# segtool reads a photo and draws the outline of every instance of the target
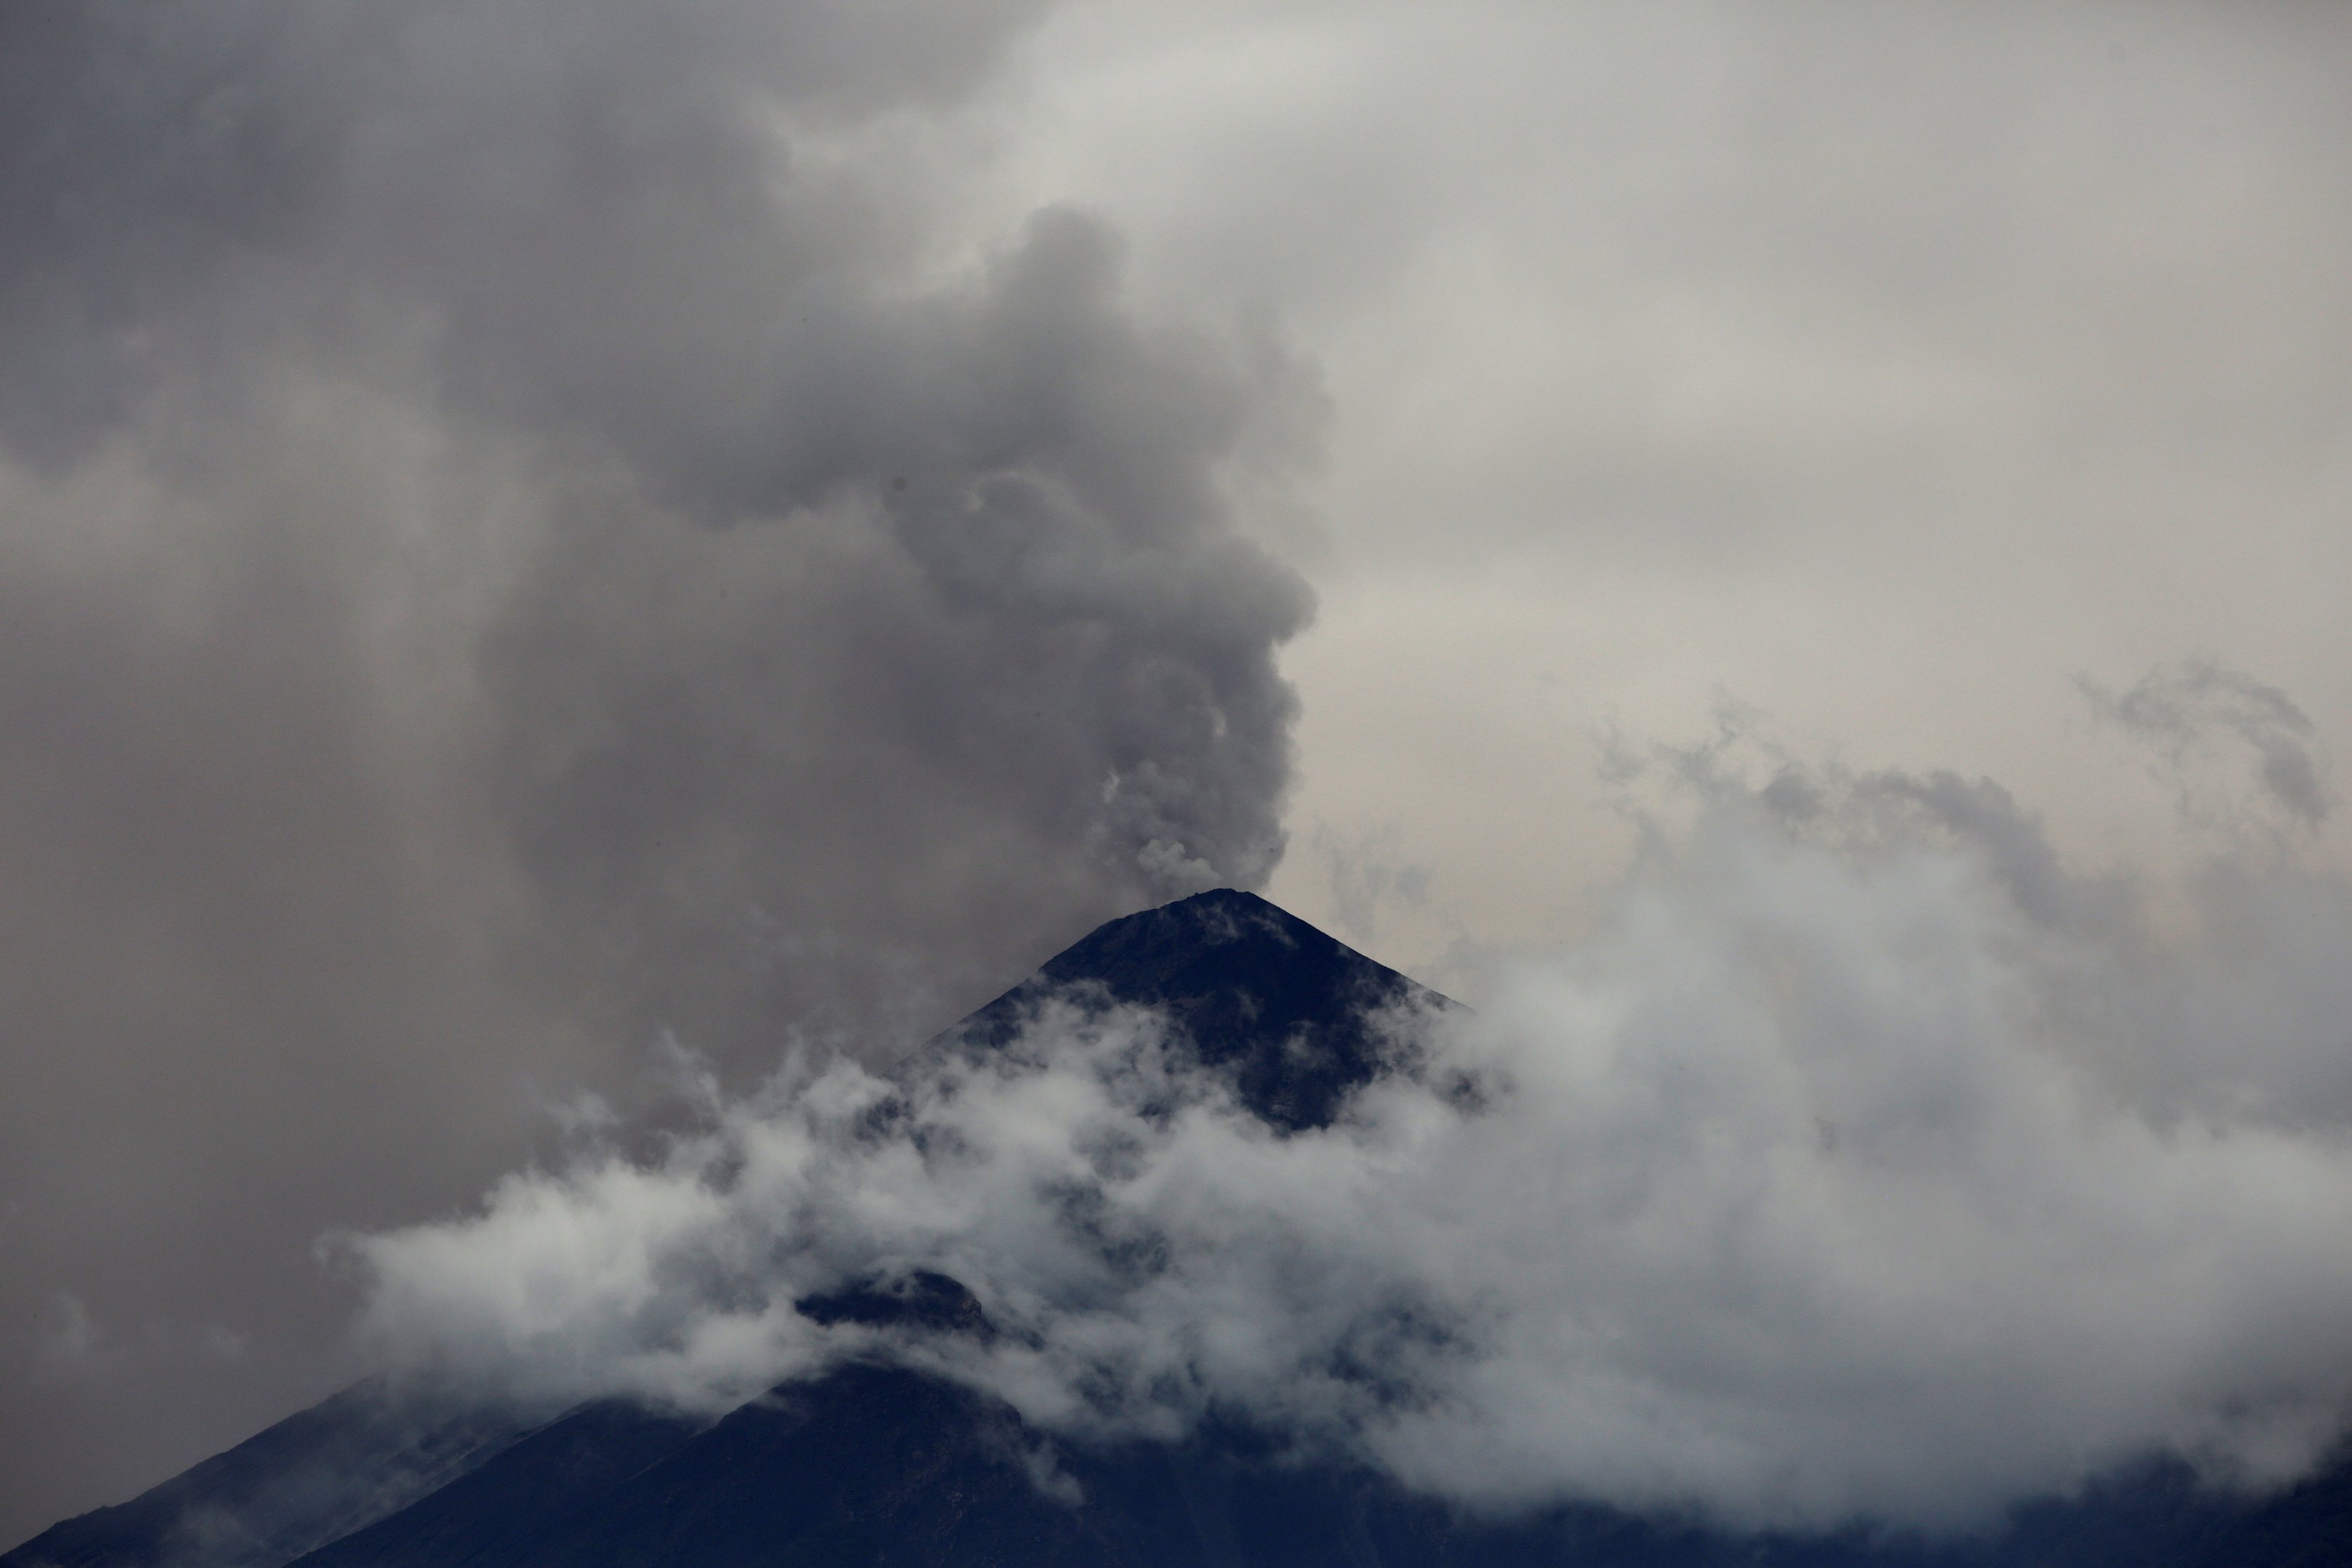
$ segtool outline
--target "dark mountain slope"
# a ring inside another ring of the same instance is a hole
[[[364,1389],[337,1396],[126,1505],[67,1522],[0,1559],[0,1567],[301,1568],[811,1568],[823,1564],[1085,1568],[2304,1568],[2352,1563],[2352,1466],[2256,1505],[2235,1504],[2200,1491],[2179,1465],[2148,1465],[2075,1499],[2031,1504],[1991,1538],[1937,1545],[1854,1531],[1832,1539],[1738,1536],[1585,1506],[1503,1523],[1465,1518],[1358,1465],[1297,1462],[1260,1432],[1216,1423],[1185,1442],[1103,1448],[1053,1442],[991,1397],[899,1368],[855,1364],[809,1385],[783,1387],[713,1424],[685,1421],[614,1402],[595,1403],[528,1431],[494,1416],[400,1414]],[[1365,1013],[1393,1005],[1451,1005],[1260,900],[1228,889],[1107,925],[935,1042],[936,1050],[1002,1049],[1045,996],[1162,1008],[1266,1122],[1293,1130],[1328,1121],[1348,1092],[1381,1069],[1385,1041]],[[811,1318],[899,1323],[933,1335],[992,1333],[978,1302],[952,1279],[924,1273],[801,1301]]]
[[[2352,1563],[2352,1458],[2347,1458],[2323,1474],[2252,1509],[2232,1512],[2202,1532],[2196,1552],[2187,1559],[2193,1568],[2340,1568]]]
[[[648,1416],[601,1406],[516,1446],[461,1482],[299,1562],[298,1568],[801,1568],[887,1564],[1063,1568],[2305,1568],[2345,1563],[2352,1536],[2313,1513],[2352,1496],[2352,1479],[2342,1474],[2250,1511],[2199,1491],[2179,1466],[2152,1466],[2074,1501],[2032,1504],[1991,1538],[1940,1545],[1855,1531],[1830,1538],[1737,1537],[1591,1506],[1556,1509],[1536,1518],[1497,1522],[1466,1519],[1360,1466],[1296,1462],[1250,1429],[1218,1426],[1186,1442],[1094,1449],[1051,1443],[999,1402],[902,1370],[855,1366],[808,1386],[784,1389],[681,1441]],[[553,1468],[531,1450],[541,1444],[600,1456],[566,1502],[521,1480]],[[663,1451],[626,1476],[614,1459],[615,1432]]]
[[[435,1490],[504,1449],[528,1428],[522,1419],[499,1410],[458,1408],[430,1400],[397,1397],[371,1381],[346,1390],[124,1503],[68,1519],[0,1558],[0,1568],[257,1568],[278,1564],[384,1516]]]
[[[1381,1010],[1400,1006],[1451,1007],[1446,999],[1252,894],[1223,888],[1108,923],[1052,959],[1034,976],[970,1016],[940,1040],[999,1046],[1014,1037],[1029,1011],[1047,996],[1071,996],[1158,1009],[1179,1025],[1202,1060],[1230,1074],[1245,1105],[1264,1120],[1289,1130],[1328,1124],[1345,1094],[1370,1079],[1381,1067],[1381,1040],[1370,1021]]]
[[[531,1565],[693,1563],[707,1568],[863,1563],[1046,1564],[1107,1562],[1087,1520],[1038,1491],[1024,1461],[1024,1439],[1009,1412],[956,1387],[908,1372],[858,1365],[803,1387],[781,1389],[698,1434],[607,1406],[580,1413],[405,1511],[299,1560],[303,1568],[421,1568],[426,1564],[511,1568]]]
[[[941,1036],[938,1048],[999,1046],[1013,1037],[1025,1010],[1046,993],[1164,1008],[1186,1029],[1202,1057],[1232,1071],[1246,1103],[1276,1124],[1294,1128],[1326,1119],[1341,1096],[1377,1070],[1376,1040],[1361,1021],[1364,1008],[1438,998],[1261,899],[1226,889],[1109,923],[1051,961],[1035,976]],[[362,1385],[299,1414],[131,1500],[64,1521],[0,1557],[0,1568],[264,1568],[346,1536],[492,1461],[529,1432],[530,1424],[506,1413],[439,1409],[387,1400],[374,1385]],[[597,1406],[538,1433],[510,1461],[436,1504],[451,1529],[488,1529],[488,1497],[499,1491],[513,1504],[512,1530],[542,1507],[561,1512],[565,1483],[593,1493],[614,1480],[613,1468],[694,1434],[664,1420]],[[807,1304],[813,1315],[876,1311],[854,1296]]]
[[[531,1433],[400,1512],[341,1538],[300,1561],[328,1563],[462,1562],[499,1563],[518,1560],[540,1542],[578,1521],[584,1509],[689,1443],[709,1423],[672,1418],[624,1402],[600,1400]]]

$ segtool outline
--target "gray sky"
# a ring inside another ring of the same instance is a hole
[[[625,1110],[656,1098],[667,1036],[748,1082],[798,1030],[884,1059],[1106,915],[1218,879],[1249,883],[1391,961],[1475,995],[1494,955],[1574,939],[1638,838],[1609,749],[1704,741],[1736,704],[1775,758],[1997,778],[2076,877],[2137,876],[2155,922],[2197,920],[2196,873],[2289,855],[2325,889],[2352,863],[2325,762],[2352,727],[2352,318],[2337,259],[2352,250],[2352,21],[2330,5],[682,5],[475,0],[428,8],[214,0],[180,7],[19,6],[0,33],[0,1539],[130,1494],[348,1376],[351,1288],[313,1253],[318,1236],[445,1215],[531,1154],[585,1090]],[[2329,1085],[2331,1052],[2285,1019],[2263,1082]],[[2167,1094],[2200,1082],[2193,1040],[2158,1051]],[[2312,811],[2276,783],[2306,759]]]

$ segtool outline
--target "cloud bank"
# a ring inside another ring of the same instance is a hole
[[[1392,1019],[1397,1063],[1327,1127],[1283,1136],[1250,1116],[1146,1014],[1053,1006],[1003,1055],[942,1054],[891,1080],[811,1057],[654,1159],[604,1151],[505,1181],[471,1217],[354,1239],[374,1343],[402,1362],[561,1402],[606,1392],[714,1410],[854,1354],[892,1355],[989,1388],[1068,1439],[1175,1435],[1212,1410],[1380,1464],[1408,1483],[1486,1509],[1580,1498],[1801,1530],[1859,1519],[1944,1528],[2159,1451],[2186,1457],[2220,1485],[2273,1486],[2306,1470],[2352,1419],[2351,886],[2232,848],[2185,893],[2190,920],[2157,922],[2132,883],[2063,867],[2031,816],[1990,780],[1769,764],[1743,776],[1737,738],[1645,762],[1677,781],[1681,810],[1651,816],[1644,852],[1574,945],[1503,967],[1477,1016]],[[996,1332],[980,1339],[814,1322],[795,1301],[923,1269],[972,1291]]]

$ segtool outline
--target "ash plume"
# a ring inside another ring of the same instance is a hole
[[[852,1034],[878,1057],[1107,915],[1213,883],[1257,883],[1279,859],[1296,702],[1274,655],[1310,613],[1303,581],[1240,530],[1232,494],[1292,462],[1318,406],[1310,378],[1269,344],[1215,324],[1146,319],[1122,298],[1119,237],[1083,211],[1044,210],[980,243],[931,219],[941,112],[964,101],[1040,12],[1034,5],[625,4],[477,0],[415,6],[202,0],[190,5],[11,5],[0,19],[0,1003],[28,1046],[0,1058],[0,1192],[8,1197],[7,1322],[69,1299],[118,1347],[233,1335],[257,1347],[238,1371],[161,1349],[5,1401],[0,1470],[50,1502],[0,1501],[0,1532],[102,1498],[331,1378],[331,1312],[305,1280],[310,1236],[447,1205],[524,1154],[532,1085],[637,1097],[635,1054],[669,1030],[743,1082],[769,1069],[788,1031]],[[0,1338],[1,1377],[45,1362],[37,1327]]]

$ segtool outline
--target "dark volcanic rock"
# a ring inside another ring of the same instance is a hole
[[[2348,1562],[2343,1511],[2352,1482],[2343,1472],[2252,1510],[2199,1491],[2179,1466],[2154,1465],[2073,1501],[2033,1504],[1988,1538],[1938,1544],[1857,1529],[1829,1537],[1736,1536],[1590,1506],[1501,1521],[1465,1517],[1359,1466],[1300,1463],[1249,1428],[1218,1425],[1186,1442],[1092,1449],[1055,1446],[999,1402],[910,1372],[863,1366],[773,1395],[683,1440],[652,1417],[602,1405],[509,1449],[461,1482],[299,1563],[301,1568],[765,1568],[901,1564],[961,1568],[2314,1568]],[[539,1447],[594,1453],[566,1494],[533,1483],[554,1468]],[[621,1449],[640,1444],[644,1468],[622,1477]]]
[[[0,1558],[0,1568],[260,1568],[279,1563],[397,1511],[500,1452],[529,1428],[527,1421],[495,1408],[454,1408],[443,1401],[395,1396],[373,1380],[341,1392],[126,1502],[67,1520]]]
[[[1230,1074],[1244,1103],[1260,1118],[1288,1130],[1328,1124],[1346,1093],[1372,1078],[1381,1066],[1382,1044],[1375,1021],[1384,1009],[1454,1005],[1253,894],[1223,888],[1108,923],[1049,961],[1036,975],[979,1010],[943,1038],[987,1047],[1011,1041],[1032,1009],[1049,996],[1148,1007],[1167,1014],[1203,1061]]]
[[[962,1283],[929,1270],[917,1270],[901,1279],[868,1281],[845,1291],[803,1298],[793,1303],[798,1313],[825,1326],[845,1322],[878,1327],[899,1327],[940,1333],[964,1333],[985,1339],[993,1337],[993,1332],[977,1300]]]
[[[809,1385],[781,1389],[699,1432],[684,1434],[650,1417],[601,1406],[547,1429],[425,1501],[299,1561],[302,1568],[558,1568],[688,1564],[702,1568],[867,1563],[1016,1565],[1093,1564],[1124,1562],[1086,1515],[1040,1490],[1033,1471],[1030,1437],[1002,1405],[916,1373],[855,1365]]]
[[[1736,1536],[1589,1506],[1503,1522],[1465,1518],[1359,1465],[1301,1462],[1264,1434],[1216,1422],[1183,1443],[1096,1448],[1055,1443],[999,1401],[912,1371],[858,1364],[807,1385],[783,1387],[712,1424],[603,1401],[529,1429],[509,1416],[391,1404],[364,1385],[301,1414],[127,1504],[68,1521],[0,1559],[5,1568],[2320,1568],[2352,1563],[2352,1469],[2342,1466],[2278,1498],[2246,1505],[2202,1492],[2179,1464],[2147,1465],[2071,1500],[2032,1503],[1984,1539],[1937,1544],[1858,1530],[1826,1538]],[[1254,896],[1226,889],[1106,925],[936,1042],[937,1050],[1001,1049],[1045,997],[1162,1009],[1202,1060],[1230,1074],[1244,1103],[1272,1124],[1292,1130],[1328,1122],[1349,1092],[1381,1071],[1389,1046],[1367,1015],[1397,1005],[1452,1005]],[[971,1292],[944,1274],[870,1280],[797,1304],[811,1318],[981,1337],[994,1332]]]
[[[666,1416],[621,1401],[598,1401],[534,1431],[410,1507],[298,1559],[305,1563],[351,1565],[384,1563],[504,1563],[527,1558],[545,1538],[575,1524],[583,1510],[690,1441],[710,1423]]]

